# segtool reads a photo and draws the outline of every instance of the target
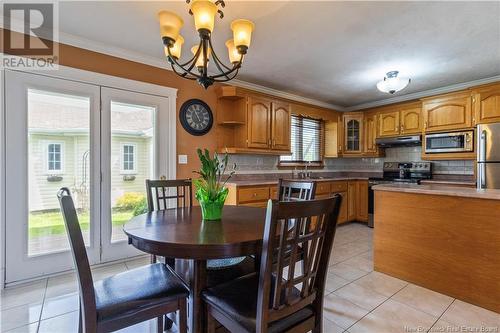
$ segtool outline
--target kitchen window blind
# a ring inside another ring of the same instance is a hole
[[[312,162],[321,163],[323,158],[322,150],[323,124],[322,120],[313,119],[300,116],[292,115],[291,120],[291,147],[292,155],[281,156],[280,163],[284,164],[289,163],[295,163]]]

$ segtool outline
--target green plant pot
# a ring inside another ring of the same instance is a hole
[[[214,221],[221,220],[222,216],[222,213],[225,201],[225,197],[221,200],[211,201],[207,201],[201,200],[200,203],[202,214],[203,220],[208,221]]]

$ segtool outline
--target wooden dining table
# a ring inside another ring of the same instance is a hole
[[[190,332],[203,332],[205,323],[204,313],[202,309],[201,292],[207,285],[207,260],[228,258],[244,256],[260,253],[262,246],[266,209],[254,207],[228,206],[224,207],[222,219],[218,221],[203,221],[200,206],[170,209],[138,215],[125,224],[123,228],[128,237],[129,243],[141,251],[159,256],[176,259],[176,269],[184,279],[190,290],[188,324]]]

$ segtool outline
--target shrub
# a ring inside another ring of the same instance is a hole
[[[135,192],[127,192],[121,196],[117,199],[115,208],[118,210],[133,210],[138,206],[142,205],[146,200],[144,194]]]
[[[148,207],[146,198],[143,196],[142,200],[135,206],[133,212],[133,216],[135,216],[149,212],[148,211]]]

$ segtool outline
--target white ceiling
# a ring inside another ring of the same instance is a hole
[[[313,1],[279,2],[257,1],[226,1],[225,18],[216,22],[213,41],[221,59],[228,59],[224,42],[231,37],[229,25],[234,18],[252,19],[257,24],[249,52],[239,76],[241,80],[336,105],[351,107],[392,97],[377,91],[375,84],[389,70],[399,70],[401,75],[412,77],[412,83],[400,95],[409,94],[451,85],[500,75],[500,2],[353,2]],[[197,39],[192,18],[187,12],[188,6],[183,1],[171,2],[101,2],[60,2],[60,32],[158,60],[164,60],[156,14],[161,9],[173,10],[184,18],[185,25],[181,33],[186,39],[184,56]]]

